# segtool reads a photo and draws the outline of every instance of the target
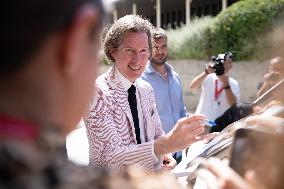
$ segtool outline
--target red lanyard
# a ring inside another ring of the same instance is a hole
[[[217,100],[221,94],[224,88],[223,87],[222,85],[220,89],[218,89],[218,81],[216,78],[215,83],[215,101],[217,101]]]
[[[26,140],[35,140],[39,135],[39,130],[32,124],[28,122],[21,120],[13,118],[6,116],[0,115],[0,139],[3,138],[9,139]]]

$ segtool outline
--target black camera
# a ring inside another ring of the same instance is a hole
[[[232,59],[233,55],[231,52],[227,52],[223,54],[219,54],[217,57],[213,56],[211,58],[212,63],[208,65],[215,70],[216,75],[218,75],[219,76],[224,74],[225,69],[224,65],[224,61],[228,58]]]

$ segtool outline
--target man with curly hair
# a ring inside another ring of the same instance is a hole
[[[104,39],[104,51],[110,61],[114,62],[113,67],[97,79],[96,83],[97,93],[87,114],[85,120],[90,148],[90,153],[89,157],[91,165],[120,169],[124,169],[131,165],[138,165],[144,168],[148,171],[170,170],[175,166],[175,162],[170,153],[183,149],[203,137],[196,137],[204,132],[204,126],[202,122],[205,116],[199,115],[194,115],[180,119],[169,133],[165,134],[162,128],[160,119],[156,108],[153,90],[150,84],[139,78],[144,70],[152,50],[152,43],[151,38],[152,25],[146,20],[136,15],[128,15],[117,20],[107,32]]]

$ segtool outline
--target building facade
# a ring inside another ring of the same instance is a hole
[[[238,0],[119,0],[114,3],[114,7],[110,20],[111,23],[121,17],[128,14],[136,14],[141,15],[146,18],[150,20],[153,25],[166,29],[180,27],[180,26],[188,24],[193,17],[198,17],[210,15],[215,16],[223,9],[224,9],[237,1]]]

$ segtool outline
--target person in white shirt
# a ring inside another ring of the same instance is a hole
[[[223,71],[219,74],[214,67],[214,63],[212,62],[208,64],[203,72],[193,79],[190,85],[190,89],[194,91],[201,87],[201,94],[198,106],[197,105],[196,113],[200,113],[205,115],[207,119],[211,120],[215,120],[223,114],[227,110],[238,102],[240,97],[240,89],[239,85],[237,81],[231,77],[229,77],[229,72],[233,66],[232,61],[232,57],[230,53],[226,53],[218,55],[217,59],[221,59],[224,67]]]

